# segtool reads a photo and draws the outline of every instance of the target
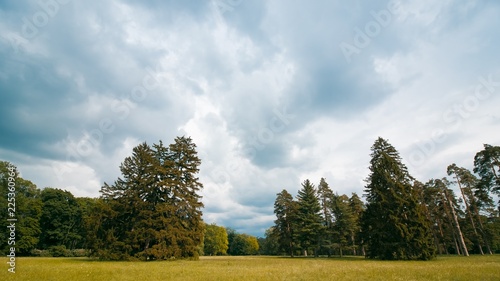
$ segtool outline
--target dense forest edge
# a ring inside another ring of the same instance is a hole
[[[317,185],[306,179],[295,197],[284,189],[275,196],[274,211],[276,218],[273,226],[267,229],[264,237],[257,237],[203,221],[203,206],[200,193],[203,187],[197,176],[201,162],[192,139],[188,137],[177,137],[171,145],[140,143],[120,165],[121,176],[112,184],[103,183],[99,198],[76,197],[66,190],[48,187],[41,189],[30,181],[21,177],[16,166],[8,161],[0,161],[0,210],[0,218],[5,226],[0,234],[2,245],[0,253],[8,256],[14,248],[16,256],[85,256],[105,260],[154,260],[197,259],[201,255],[247,255],[334,256],[355,255],[384,260],[431,260],[438,255],[500,254],[500,202],[495,202],[500,195],[500,147],[485,144],[483,149],[475,154],[473,171],[451,164],[446,168],[447,177],[420,182],[410,175],[397,150],[386,139],[378,138],[371,148],[369,171],[363,196],[353,193],[349,195],[335,193],[323,177]],[[8,230],[14,222],[15,232]]]

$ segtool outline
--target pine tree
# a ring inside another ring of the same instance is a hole
[[[297,202],[293,200],[293,196],[284,189],[279,193],[278,192],[274,205],[274,212],[277,218],[275,221],[275,226],[272,231],[273,231],[272,235],[277,238],[278,243],[281,250],[288,253],[292,258],[294,255],[295,249],[297,242],[296,243],[297,233],[296,229],[297,225],[297,215],[298,209]]]
[[[103,259],[123,259],[138,258],[144,260],[161,260],[175,258],[198,258],[200,246],[203,240],[204,228],[201,209],[203,205],[199,193],[202,187],[197,176],[201,162],[197,156],[196,147],[190,138],[179,137],[168,147],[163,146],[162,142],[151,147],[145,143],[141,144],[134,148],[132,156],[126,158],[120,167],[123,177],[118,179],[113,185],[106,184],[101,188],[102,200],[96,207],[95,220],[98,225],[94,228],[95,234],[91,236],[91,242],[94,254]]]
[[[349,206],[354,217],[354,223],[351,234],[350,239],[350,243],[352,247],[353,251],[353,255],[357,255],[358,253],[357,251],[358,245],[361,245],[361,255],[365,255],[364,247],[362,246],[361,229],[361,225],[360,223],[361,217],[365,209],[365,206],[363,202],[356,193],[352,193],[351,197],[349,199]]]
[[[196,147],[191,138],[181,137],[177,137],[174,143],[169,146],[170,152],[170,159],[173,163],[172,175],[171,179],[174,184],[172,198],[175,207],[177,223],[179,235],[176,242],[182,245],[181,256],[186,257],[198,258],[198,245],[203,241],[204,225],[202,218],[202,211],[203,205],[199,193],[203,187],[197,176],[201,162],[197,155]]]
[[[371,149],[370,174],[367,180],[366,192],[367,202],[367,208],[363,216],[362,221],[365,242],[368,247],[367,252],[368,258],[404,260],[427,260],[434,257],[436,250],[433,244],[432,234],[429,227],[430,222],[426,219],[424,211],[418,200],[418,195],[413,188],[413,179],[402,162],[397,150],[384,139],[378,137]]]
[[[317,252],[320,235],[321,235],[323,228],[321,214],[321,208],[314,185],[307,179],[302,184],[302,188],[298,192],[297,198],[298,206],[298,215],[297,219],[298,229],[298,235],[302,250],[306,256],[309,249],[313,246],[315,255],[317,257]]]
[[[343,254],[343,250],[348,243],[350,238],[354,231],[356,222],[355,217],[349,205],[349,197],[346,195],[334,195],[334,199],[332,202],[332,208],[334,219],[333,231],[334,231],[336,237],[335,242],[337,242],[339,246],[339,253],[342,258]]]
[[[489,254],[492,254],[490,247],[485,234],[482,220],[479,212],[479,208],[492,202],[491,198],[486,195],[486,202],[477,200],[475,194],[477,191],[477,187],[481,186],[478,179],[468,170],[464,168],[455,166],[457,164],[451,164],[447,168],[448,175],[453,175],[461,193],[466,209],[466,215],[469,217],[474,233],[476,247],[482,256],[484,253],[481,245],[485,245]]]
[[[441,203],[444,210],[444,214],[449,218],[449,222],[451,226],[453,237],[455,241],[455,245],[457,253],[465,256],[469,256],[468,250],[463,234],[457,214],[459,210],[458,204],[455,196],[453,190],[449,189],[450,183],[446,178],[441,179],[433,181],[435,187],[442,192]]]
[[[334,228],[333,230],[334,222],[334,217],[332,212],[332,208],[334,199],[334,194],[333,192],[324,178],[321,178],[317,193],[321,208],[322,222],[324,228],[320,238],[320,246],[326,249],[329,257],[331,256],[331,252],[333,248],[334,239]]]
[[[500,146],[493,146],[488,144],[484,144],[484,149],[476,154],[474,158],[474,172],[480,176],[480,181],[477,188],[478,192],[476,193],[476,197],[483,201],[488,201],[487,197],[488,198],[491,192],[495,193],[500,196]],[[497,212],[500,213],[500,199],[497,206]]]

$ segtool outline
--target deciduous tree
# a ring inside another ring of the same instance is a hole
[[[225,228],[221,226],[217,226],[216,224],[205,224],[204,247],[204,254],[212,256],[213,255],[226,255],[228,248],[228,236]]]

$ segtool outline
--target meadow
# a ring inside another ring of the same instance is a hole
[[[6,258],[2,259],[4,268],[0,274],[0,280],[21,280],[36,281],[49,280],[53,281],[106,280],[126,281],[149,280],[289,280],[439,280],[500,280],[500,255],[463,257],[453,256],[442,256],[432,261],[375,261],[357,257],[331,258],[299,258],[256,256],[244,257],[233,257],[229,256],[215,257],[201,257],[199,261],[167,261],[145,262],[102,262],[84,258],[18,258],[16,266],[16,273],[9,273],[7,269]]]

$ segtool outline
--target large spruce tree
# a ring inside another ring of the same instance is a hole
[[[358,254],[357,248],[361,247],[360,248],[360,254],[365,255],[364,248],[362,244],[361,229],[360,220],[363,213],[365,209],[365,205],[363,201],[359,197],[356,193],[352,193],[351,197],[349,199],[349,206],[354,217],[354,225],[351,229],[352,231],[350,239],[350,243],[351,243],[354,255]]]
[[[325,249],[329,257],[331,256],[334,245],[335,239],[339,236],[334,234],[334,222],[335,218],[333,212],[335,196],[332,190],[329,186],[325,179],[321,177],[317,192],[319,201],[321,208],[322,221],[323,227],[323,231],[321,234],[320,241],[319,241],[321,249],[319,250]]]
[[[413,180],[406,167],[401,161],[398,151],[385,139],[378,138],[371,149],[370,173],[367,182],[366,190],[367,208],[362,219],[362,224],[365,241],[367,248],[367,254],[368,258],[399,260],[427,260],[433,258],[436,252],[429,223],[425,216],[424,208],[419,204],[418,195],[413,188]]]
[[[176,227],[177,235],[176,239],[178,244],[182,246],[180,255],[183,257],[198,257],[198,246],[203,242],[204,228],[204,223],[202,219],[202,211],[203,205],[199,193],[203,187],[197,176],[201,162],[197,155],[196,147],[191,138],[181,137],[177,137],[174,143],[169,146],[170,156],[169,158],[173,164],[169,180],[172,185],[171,199],[175,212],[174,218],[176,222]]]
[[[96,255],[103,259],[124,259],[137,258],[145,260],[180,258],[197,258],[199,248],[202,242],[204,229],[202,218],[202,209],[201,196],[197,194],[203,186],[196,177],[201,160],[197,156],[196,147],[191,138],[179,137],[168,147],[163,146],[162,142],[151,147],[145,143],[141,144],[134,148],[132,156],[126,158],[120,167],[123,177],[118,179],[113,185],[106,184],[101,188],[102,202],[94,215],[97,226],[91,238],[91,243]]]
[[[335,241],[338,245],[339,250],[339,254],[342,258],[343,254],[343,249],[346,247],[352,236],[356,226],[356,218],[353,211],[349,205],[349,197],[346,195],[340,195],[336,194],[332,203],[332,209],[335,220],[333,227],[333,230],[335,234]]]
[[[277,218],[275,221],[275,226],[273,229],[273,236],[277,239],[279,246],[280,250],[288,253],[293,258],[297,242],[297,215],[298,209],[297,202],[293,200],[293,196],[284,189],[279,193],[278,192],[274,205],[274,212]]]
[[[298,192],[297,198],[298,206],[298,214],[297,218],[298,232],[298,237],[303,251],[306,256],[309,249],[314,248],[314,254],[317,255],[320,239],[324,229],[323,220],[321,216],[321,206],[319,202],[316,190],[313,184],[307,179],[302,183],[302,187]]]

